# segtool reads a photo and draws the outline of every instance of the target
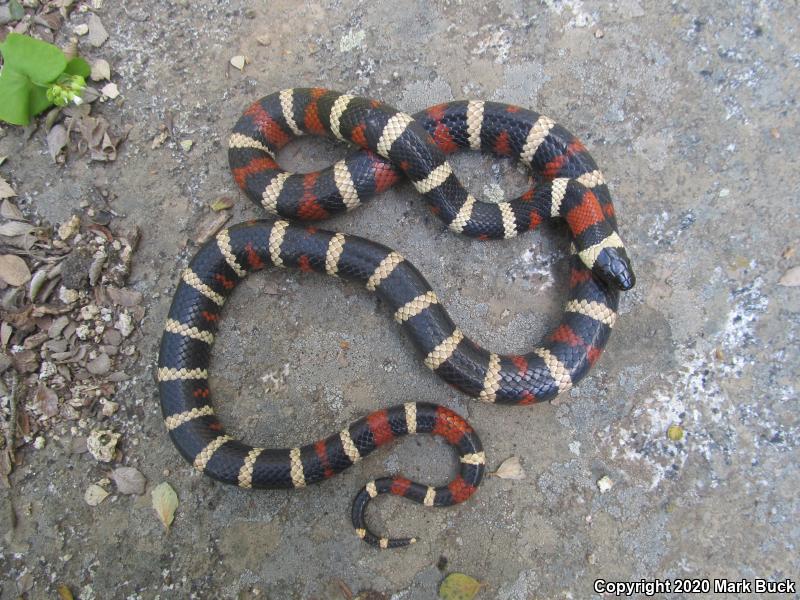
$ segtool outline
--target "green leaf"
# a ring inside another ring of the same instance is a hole
[[[439,595],[442,600],[472,600],[477,594],[482,586],[480,582],[470,576],[460,573],[450,573],[444,580],[440,586],[439,591]]]
[[[71,75],[79,75],[85,78],[89,77],[91,73],[91,67],[83,58],[75,57],[68,62],[64,72]]]
[[[47,89],[39,86],[35,86],[31,86],[29,98],[30,115],[34,116],[48,109],[53,104],[47,97]]]
[[[26,76],[34,82],[44,84],[54,81],[66,68],[67,62],[63,52],[56,46],[31,37],[11,32],[0,47],[5,63],[4,71],[10,68]]]
[[[5,66],[0,74],[0,120],[16,125],[28,125],[30,121],[29,100],[30,80],[25,76]]]

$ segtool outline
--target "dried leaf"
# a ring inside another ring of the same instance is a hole
[[[450,573],[444,580],[439,588],[439,597],[443,600],[472,600],[477,594],[482,586],[480,582],[470,576],[460,573]]]
[[[93,81],[110,80],[111,75],[109,63],[103,59],[99,59],[91,65],[91,73],[90,77]]]
[[[180,141],[180,145],[183,150],[183,151],[188,153],[191,149],[193,145],[193,140],[189,139],[184,140]]]
[[[40,383],[37,389],[36,396],[36,401],[42,414],[48,417],[52,417],[57,415],[59,410],[58,397],[56,393],[45,385]]]
[[[151,491],[152,505],[162,523],[167,531],[169,531],[170,526],[173,521],[175,512],[179,503],[178,498],[173,488],[166,482],[162,482]]]
[[[17,194],[4,178],[0,177],[0,199],[8,198],[16,196]]]
[[[0,206],[0,216],[7,219],[20,220],[24,220],[24,216],[17,206],[10,200],[5,199]]]
[[[231,208],[233,206],[234,202],[232,198],[223,196],[217,199],[210,205],[211,209],[218,212],[219,211]]]
[[[86,370],[93,375],[103,375],[109,372],[111,368],[111,358],[106,354],[101,352],[97,357],[86,364]]]
[[[84,495],[84,499],[89,506],[96,506],[102,502],[110,494],[103,488],[96,484],[91,484],[87,489]]]
[[[794,267],[786,271],[778,282],[779,285],[787,287],[793,287],[800,286],[800,266]]]
[[[0,224],[0,235],[8,237],[13,237],[32,233],[35,229],[35,227],[26,222],[18,221],[11,221],[6,223]]]
[[[129,308],[140,305],[142,303],[143,297],[142,293],[129,288],[124,288],[108,287],[106,291],[109,297],[114,304],[120,305]]]
[[[47,140],[48,150],[53,160],[56,161],[56,158],[67,144],[68,140],[68,133],[65,127],[60,124],[55,124],[50,130],[47,135]]]
[[[8,255],[0,255],[0,278],[8,284],[15,287],[23,285],[29,281],[31,277],[30,271],[27,265],[23,259],[15,255],[6,254]]]
[[[211,213],[204,218],[198,227],[195,240],[198,244],[202,244],[206,242],[220,230],[231,217],[230,213],[226,212],[221,212],[217,213]]]
[[[112,472],[110,477],[114,482],[119,492],[123,494],[129,495],[133,494],[138,495],[144,494],[146,481],[144,475],[139,471],[132,467],[119,467]]]
[[[62,584],[58,586],[57,591],[60,600],[74,600],[74,596],[70,590],[66,585]]]
[[[682,427],[678,425],[672,425],[668,428],[667,433],[668,439],[675,442],[680,441],[684,435],[684,431]]]
[[[516,456],[512,456],[501,463],[500,467],[492,474],[501,478],[504,479],[518,480],[525,479],[526,475],[518,457]]]
[[[0,325],[0,346],[5,348],[13,332],[13,327],[7,322],[3,321]]]

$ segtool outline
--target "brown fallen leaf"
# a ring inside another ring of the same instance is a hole
[[[210,204],[211,209],[217,212],[223,210],[231,208],[235,202],[231,197],[223,196],[218,198]]]
[[[800,266],[788,269],[783,275],[778,282],[778,285],[789,287],[793,287],[800,286]]]
[[[23,285],[29,281],[31,277],[30,271],[27,265],[23,259],[15,255],[8,254],[4,255],[0,255],[0,278],[8,284],[15,287]]]
[[[199,244],[203,244],[216,234],[232,216],[226,211],[216,213],[211,213],[204,218],[199,225],[195,237],[195,241]]]
[[[53,417],[57,415],[59,411],[58,397],[56,393],[45,385],[40,383],[37,389],[36,396],[36,401],[41,412],[41,413],[47,417]]]
[[[35,227],[27,222],[21,221],[10,221],[6,223],[0,224],[0,236],[12,237],[29,234],[35,231]]]
[[[66,585],[62,584],[58,586],[57,591],[60,600],[74,600],[74,596],[70,590]]]
[[[0,217],[8,219],[16,220],[20,221],[24,220],[24,216],[17,206],[10,200],[5,199],[0,206]]]
[[[480,590],[483,584],[472,577],[461,573],[450,573],[443,581],[439,588],[439,597],[443,600],[472,600]]]
[[[90,506],[97,506],[107,498],[109,494],[104,488],[97,484],[91,484],[86,490],[84,494],[84,501]]]
[[[501,463],[498,469],[491,474],[503,479],[518,480],[525,479],[526,475],[518,457],[516,456],[512,456]]]
[[[55,124],[49,131],[47,134],[47,140],[48,150],[54,162],[57,162],[57,158],[68,142],[69,136],[66,128],[60,124]]]
[[[157,515],[167,531],[168,531],[174,519],[174,515],[179,503],[177,495],[172,487],[166,482],[162,482],[151,491],[152,504]]]
[[[129,288],[118,288],[111,286],[106,289],[108,296],[114,304],[120,305],[129,308],[140,305],[142,303],[143,297],[142,293]]]
[[[3,199],[13,197],[17,195],[16,193],[10,185],[4,178],[0,177],[0,199]]]
[[[230,60],[230,64],[240,71],[242,71],[247,63],[249,63],[249,59],[243,55],[235,55]]]

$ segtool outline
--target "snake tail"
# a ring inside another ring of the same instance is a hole
[[[410,403],[371,413],[336,434],[307,446],[281,449],[253,447],[228,436],[214,412],[208,378],[210,354],[224,302],[247,273],[271,265],[297,266],[306,270],[330,270],[341,266],[342,276],[358,274],[366,282],[376,267],[375,257],[368,254],[378,252],[377,262],[390,251],[364,239],[362,245],[338,234],[288,226],[285,222],[255,221],[221,231],[215,239],[205,244],[183,272],[169,312],[160,348],[158,375],[162,411],[170,437],[182,456],[199,471],[219,481],[245,488],[301,488],[334,476],[384,444],[407,434],[428,433],[440,436],[457,448],[462,463],[458,477],[445,488],[431,488],[400,478],[378,480],[367,485],[354,501],[353,522],[361,539],[380,548],[399,547],[412,542],[408,539],[390,539],[370,533],[364,522],[364,509],[371,496],[386,492],[416,500],[426,505],[446,506],[466,500],[480,483],[484,469],[484,456],[479,439],[467,422],[449,409],[426,403]],[[339,254],[349,245],[348,253],[334,264],[327,249],[340,242]]]
[[[446,486],[436,487],[423,485],[399,476],[381,478],[367,483],[355,497],[352,508],[352,521],[358,536],[369,544],[383,549],[403,547],[416,542],[418,538],[388,538],[377,535],[368,528],[365,521],[365,510],[370,500],[381,494],[388,494],[404,497],[426,506],[445,507],[460,503],[472,496],[482,479],[485,467],[485,456],[478,436],[464,419],[449,409],[429,403],[409,403],[382,411],[375,412],[350,427],[350,431],[361,431],[365,441],[360,441],[368,453],[371,444],[378,445],[392,441],[395,437],[412,433],[429,433],[441,437],[457,449],[459,455],[460,471],[457,477]]]

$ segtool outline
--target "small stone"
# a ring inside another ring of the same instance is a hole
[[[92,14],[89,19],[88,23],[89,35],[88,39],[90,44],[95,47],[102,46],[108,38],[108,34],[100,19],[97,15]]]
[[[718,195],[720,198],[724,198],[729,196],[731,191],[727,188],[723,188],[719,191]]]
[[[125,339],[132,333],[133,329],[133,325],[131,316],[127,313],[123,312],[119,316],[115,327],[120,333]]]
[[[52,339],[58,338],[69,323],[70,321],[67,316],[62,315],[53,321],[48,329],[48,336]]]
[[[142,473],[133,467],[119,467],[112,472],[111,477],[120,493],[127,495],[140,495],[144,494],[145,490],[146,479]]]
[[[37,436],[34,441],[34,448],[37,450],[41,450],[45,447],[46,443],[45,437],[41,436]]]
[[[256,38],[257,43],[262,46],[268,46],[271,44],[271,40],[269,36],[266,34],[264,34],[257,37]]]
[[[112,100],[117,98],[120,94],[119,90],[116,84],[112,82],[111,82],[103,86],[100,91],[105,96]]]
[[[71,218],[59,226],[58,231],[59,239],[66,241],[76,233],[80,227],[80,217],[74,214]]]
[[[189,139],[188,139],[180,141],[180,145],[184,152],[188,153],[191,149],[193,145],[193,140]]]
[[[121,436],[111,430],[93,430],[87,438],[86,442],[87,448],[91,455],[97,460],[101,462],[111,462],[116,452],[116,446]]]
[[[99,59],[91,65],[91,74],[90,76],[93,81],[110,80],[111,74],[109,63],[103,59]]]
[[[119,404],[115,402],[105,399],[101,399],[100,403],[102,407],[101,411],[104,416],[108,417],[113,416],[117,412],[119,408]]]
[[[595,38],[600,39],[604,37],[604,31],[601,29],[597,29],[594,34]]]
[[[108,373],[111,367],[111,359],[107,354],[103,353],[87,363],[86,368],[91,374],[99,376]]]
[[[603,494],[610,490],[614,486],[614,482],[607,474],[597,481],[597,486],[601,493]]]
[[[87,340],[91,335],[91,329],[86,323],[77,327],[75,331],[75,335],[81,340]]]
[[[79,24],[74,27],[74,31],[76,35],[81,36],[82,36],[86,35],[89,31],[89,26],[86,24]]]
[[[116,329],[107,329],[103,335],[103,340],[105,344],[112,346],[119,346],[121,343],[123,338],[121,332]]]

